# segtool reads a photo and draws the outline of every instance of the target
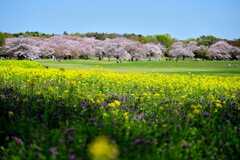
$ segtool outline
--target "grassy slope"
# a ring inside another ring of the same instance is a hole
[[[127,72],[138,72],[145,73],[143,72],[149,73],[153,71],[155,72],[167,74],[188,74],[189,71],[193,74],[200,74],[211,75],[215,74],[224,75],[240,75],[240,61],[202,61],[186,60],[184,61],[180,60],[177,62],[170,62],[162,61],[158,62],[154,61],[146,61],[132,62],[124,61],[118,64],[114,61],[108,61],[106,60],[100,61],[96,59],[82,60],[76,59],[78,60],[63,60],[59,62],[57,61],[49,60],[39,61],[43,66],[47,66],[51,68],[58,68],[62,67],[66,69],[79,69],[88,70],[89,67],[94,68],[98,65],[108,70],[112,70],[124,73]],[[232,64],[229,69],[228,64]],[[237,64],[237,68],[235,68],[235,64]]]

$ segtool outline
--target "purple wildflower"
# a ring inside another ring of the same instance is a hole
[[[45,141],[47,139],[45,137],[41,137],[41,141]]]
[[[57,149],[56,147],[53,147],[49,149],[52,154],[52,156],[56,156],[58,154]]]
[[[63,144],[65,143],[65,141],[61,139],[58,141]]]
[[[185,148],[189,147],[189,144],[187,142],[183,144],[183,148]]]
[[[73,137],[72,136],[68,136],[68,140],[71,142],[73,142]]]
[[[68,158],[71,160],[75,160],[76,159],[76,155],[72,154],[74,155],[72,155]]]
[[[209,113],[208,112],[204,112],[204,116],[208,117],[209,115]]]
[[[176,119],[177,118],[173,117],[170,119],[174,122]]]
[[[220,144],[223,148],[224,144],[221,140]]]
[[[166,118],[161,121],[164,123],[168,122],[167,121],[167,118]]]
[[[43,128],[47,130],[49,128],[45,126]]]
[[[68,127],[67,131],[74,131],[76,129],[73,127],[69,128]]]
[[[16,143],[21,144],[19,143],[23,143],[22,142],[21,138],[15,137],[17,136],[12,136],[12,139],[16,141]]]
[[[134,121],[137,121],[137,119],[138,118],[134,117]]]
[[[230,120],[226,120],[226,123],[229,124],[230,122]]]

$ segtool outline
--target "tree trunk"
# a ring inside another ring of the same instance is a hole
[[[131,61],[134,61],[134,57],[131,57]]]
[[[149,57],[149,61],[151,61],[151,56],[149,55],[148,59]]]

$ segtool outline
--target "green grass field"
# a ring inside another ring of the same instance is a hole
[[[66,60],[58,61],[48,60],[40,61],[39,63],[46,67],[47,66],[50,68],[55,68],[76,69],[89,70],[90,67],[93,68],[97,65],[105,69],[110,70],[117,71],[121,73],[132,72],[149,73],[154,72],[166,74],[188,74],[189,71],[193,74],[204,75],[240,75],[240,61],[202,61],[188,60],[190,59],[184,60],[180,60],[177,62],[171,62],[163,60],[158,62],[154,61],[140,61],[136,62],[122,61],[122,63],[117,63],[113,60],[109,61],[104,59],[105,60],[100,61],[96,59],[92,59],[84,60],[77,59],[73,60]],[[232,65],[229,69],[228,64]],[[237,64],[237,67],[234,65]]]

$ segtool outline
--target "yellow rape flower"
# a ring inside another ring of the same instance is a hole
[[[114,110],[110,112],[114,115],[117,115],[119,110]]]
[[[115,108],[115,103],[108,103],[109,108],[110,107]]]
[[[193,119],[194,117],[194,115],[190,113],[188,114],[188,118]]]
[[[116,107],[119,107],[120,106],[120,102],[117,100],[115,100],[114,103]]]
[[[103,113],[103,117],[107,117],[109,115],[107,113]]]
[[[193,110],[197,109],[197,106],[195,105],[191,105],[191,109]]]
[[[28,98],[27,97],[22,100],[24,102],[28,102]]]
[[[213,95],[211,94],[209,94],[207,98],[210,100],[214,100],[215,99]]]
[[[178,114],[178,110],[174,109],[176,110],[172,111],[176,114]]]
[[[99,104],[102,102],[100,100],[96,100],[96,103]]]
[[[179,102],[178,105],[180,106],[184,103],[181,102]]]
[[[199,114],[201,112],[197,109],[196,109],[193,111],[195,114]]]
[[[41,92],[37,91],[36,93],[35,91],[35,95],[39,96],[40,94],[41,96]]]
[[[197,107],[197,108],[202,109],[202,105],[198,104]]]
[[[222,105],[220,103],[216,103],[216,107],[218,108],[222,108]]]
[[[159,97],[160,96],[157,92],[154,96],[155,97]]]
[[[167,127],[167,124],[163,124],[162,127],[165,128]]]
[[[93,160],[99,160],[116,159],[118,157],[119,153],[117,145],[112,143],[106,136],[98,136],[94,141],[90,143],[88,147],[88,151],[91,156]]]
[[[128,117],[128,113],[126,111],[123,115],[124,119],[128,120],[126,119],[130,118]]]
[[[14,115],[12,111],[9,111],[9,117],[15,116]]]

